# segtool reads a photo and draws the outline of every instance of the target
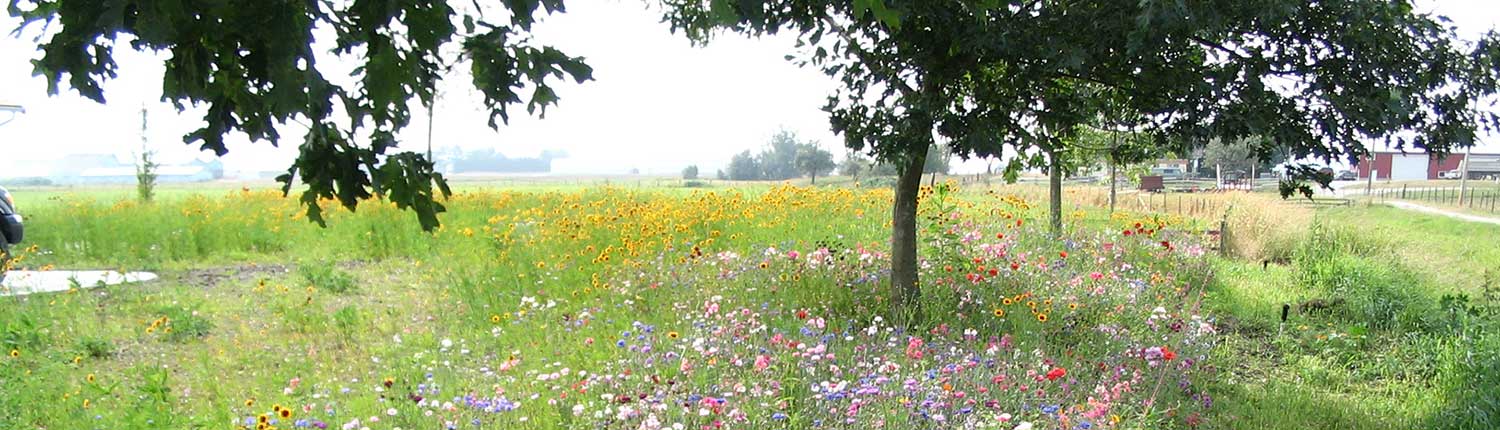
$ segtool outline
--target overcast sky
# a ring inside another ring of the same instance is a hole
[[[692,47],[684,36],[671,34],[657,12],[636,0],[570,1],[568,13],[548,17],[535,30],[537,40],[583,58],[595,69],[595,80],[581,85],[559,84],[560,104],[549,110],[545,119],[527,117],[522,108],[513,111],[511,124],[497,132],[488,128],[479,98],[469,86],[465,75],[444,82],[434,128],[435,147],[458,145],[468,149],[490,147],[512,156],[535,156],[545,149],[566,150],[570,157],[554,162],[554,173],[621,173],[637,168],[647,173],[670,174],[695,163],[709,173],[725,164],[735,152],[760,147],[781,127],[793,131],[842,157],[842,140],[828,131],[827,117],[819,109],[836,84],[817,70],[799,68],[782,58],[794,47],[791,37],[750,39],[725,34],[706,47]],[[36,58],[33,29],[21,38],[0,37],[0,103],[23,105],[27,112],[0,129],[0,176],[24,176],[29,162],[55,159],[66,153],[108,153],[126,157],[140,148],[141,108],[149,113],[148,145],[170,163],[202,156],[196,149],[181,143],[181,136],[200,126],[200,113],[178,113],[168,104],[159,102],[163,56],[116,49],[120,77],[104,84],[108,105],[100,105],[67,90],[48,98],[44,79],[31,76],[30,59]],[[293,157],[303,129],[295,125],[284,128],[281,149],[232,135],[225,165],[230,171],[284,169]],[[1493,0],[1439,0],[1418,2],[1453,19],[1462,37],[1472,38],[1500,24],[1500,9]],[[425,151],[427,120],[419,112],[403,137],[403,149]],[[0,29],[13,30],[20,21],[0,16]],[[1488,138],[1482,151],[1500,151],[1500,142]],[[982,163],[968,163],[966,170],[983,170]]]

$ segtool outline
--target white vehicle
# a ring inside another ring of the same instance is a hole
[[[1451,170],[1447,171],[1443,171],[1439,172],[1438,177],[1440,179],[1460,179],[1462,174],[1459,170]]]

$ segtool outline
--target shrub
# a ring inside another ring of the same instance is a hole
[[[105,359],[112,358],[116,353],[116,348],[114,344],[108,340],[92,337],[86,337],[79,340],[78,348],[81,354],[88,357],[98,359]]]
[[[352,276],[330,264],[300,264],[298,271],[301,277],[311,286],[320,290],[337,294],[344,294],[356,290],[355,280]]]
[[[206,337],[212,331],[214,324],[205,318],[198,312],[187,307],[166,307],[159,310],[162,317],[153,322],[147,332],[158,332],[163,335],[163,339],[173,342],[180,343],[195,339]]]
[[[335,326],[339,333],[346,337],[352,336],[360,327],[362,319],[359,313],[357,305],[347,305],[334,312],[332,316]]]

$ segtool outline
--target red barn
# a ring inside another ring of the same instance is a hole
[[[1439,173],[1461,169],[1465,154],[1459,153],[1450,154],[1444,157],[1434,157],[1425,152],[1406,152],[1383,151],[1373,153],[1374,159],[1372,163],[1369,157],[1362,159],[1355,165],[1359,178],[1364,179],[1368,178],[1372,166],[1378,175],[1375,179],[1390,180],[1423,180],[1440,179]],[[1483,154],[1472,154],[1477,158],[1495,156]]]

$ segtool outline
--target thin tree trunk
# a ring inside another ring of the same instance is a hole
[[[928,143],[920,148],[914,148],[908,153],[910,157],[900,169],[895,189],[892,223],[892,260],[891,293],[893,315],[910,323],[921,321],[920,296],[920,288],[917,270],[916,220],[917,216],[917,198],[925,162]]]
[[[1115,159],[1115,154],[1118,149],[1118,129],[1112,132],[1112,140],[1110,152],[1106,158],[1109,164],[1110,178],[1109,207],[1109,212],[1112,216],[1115,212],[1116,202],[1117,176],[1117,163]]]
[[[1111,156],[1109,159],[1110,181],[1109,204],[1109,213],[1114,215],[1116,204],[1117,176],[1117,165]]]
[[[810,184],[815,186],[816,182],[816,173],[811,171],[810,176]]]
[[[1051,233],[1055,237],[1062,237],[1062,220],[1061,216],[1062,206],[1062,174],[1059,156],[1056,149],[1048,149],[1049,160],[1050,194],[1050,220],[1049,224]]]

